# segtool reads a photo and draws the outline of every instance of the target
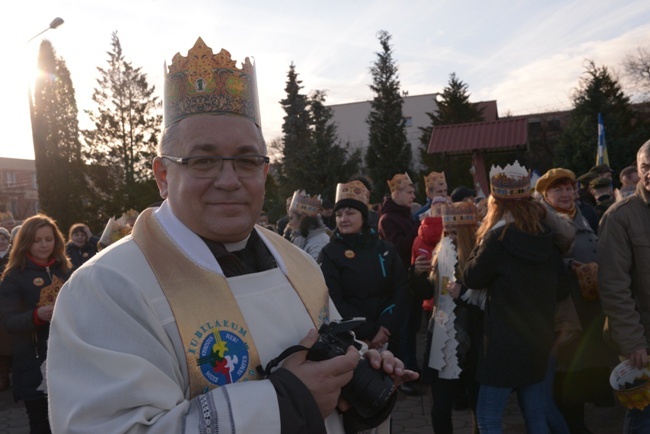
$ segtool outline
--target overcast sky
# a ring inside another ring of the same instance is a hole
[[[414,0],[403,2],[384,0],[277,1],[165,0],[26,0],[3,5],[3,23],[0,29],[0,82],[5,90],[0,116],[0,157],[34,158],[26,97],[29,80],[34,78],[38,42],[46,36],[67,64],[75,88],[82,129],[90,126],[83,110],[95,108],[90,99],[98,77],[97,66],[105,68],[112,32],[117,30],[126,59],[142,68],[161,96],[164,61],[170,62],[176,52],[186,55],[199,35],[216,52],[225,47],[237,61],[254,56],[257,68],[263,128],[267,142],[280,136],[283,113],[278,101],[283,98],[288,67],[293,60],[306,93],[315,89],[327,89],[329,105],[372,99],[370,69],[380,48],[376,32],[386,29],[393,37],[392,42],[402,88],[411,95],[442,92],[452,71],[469,86],[472,101],[497,100],[500,116],[571,108],[571,92],[577,87],[587,58],[622,74],[622,59],[640,47],[650,48],[650,4],[649,0],[609,1],[510,0],[454,1]],[[29,39],[42,30],[59,15],[66,23],[26,44]]]

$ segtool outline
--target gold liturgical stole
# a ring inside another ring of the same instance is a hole
[[[186,355],[190,385],[190,399],[211,389],[234,382],[261,379],[255,368],[261,363],[248,327],[225,277],[201,267],[186,255],[169,237],[153,214],[153,209],[146,209],[139,217],[133,229],[132,236],[149,263],[168,301],[176,321]],[[329,319],[329,299],[327,287],[320,273],[315,273],[313,265],[300,250],[277,234],[263,228],[255,227],[277,251],[286,268],[287,278],[302,301],[317,329]],[[278,354],[284,349],[279,347]]]

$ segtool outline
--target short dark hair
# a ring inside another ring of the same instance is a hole
[[[619,175],[620,180],[622,181],[624,177],[626,177],[632,174],[637,172],[637,167],[634,165],[633,165],[625,167],[623,170],[622,169]]]

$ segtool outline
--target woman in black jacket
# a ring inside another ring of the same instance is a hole
[[[368,208],[369,192],[361,182],[353,181],[347,184],[338,184],[336,198],[335,211],[337,227],[331,241],[322,249],[319,261],[333,302],[343,318],[358,317],[365,317],[365,322],[353,330],[357,338],[366,342],[370,348],[383,348],[391,341],[391,348],[395,336],[402,322],[409,297],[408,276],[394,246],[385,240],[380,240],[375,231],[368,226]]]
[[[487,300],[485,306],[482,342],[479,347],[477,378],[480,385],[477,408],[477,416],[480,432],[488,434],[501,433],[502,413],[512,390],[516,390],[528,434],[547,433],[544,380],[554,335],[554,318],[561,267],[561,251],[554,245],[553,232],[544,222],[546,211],[542,204],[530,198],[530,173],[517,163],[504,169],[492,169],[490,175],[492,195],[488,202],[488,212],[477,233],[477,246],[468,261],[463,274],[463,283],[470,288],[486,288]]]
[[[71,264],[64,251],[65,247],[63,236],[52,219],[41,214],[28,218],[21,228],[12,247],[8,264],[2,276],[0,287],[0,319],[12,338],[13,358],[12,385],[15,399],[24,401],[29,420],[31,433],[50,433],[47,406],[47,398],[44,392],[39,389],[44,380],[41,369],[47,355],[47,340],[49,333],[49,326],[54,306],[54,295],[71,273]]]

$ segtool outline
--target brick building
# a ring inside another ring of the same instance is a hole
[[[20,222],[33,215],[37,214],[39,210],[38,193],[36,178],[35,164],[34,160],[7,158],[0,157],[0,212],[6,213],[10,212],[16,221]]]

